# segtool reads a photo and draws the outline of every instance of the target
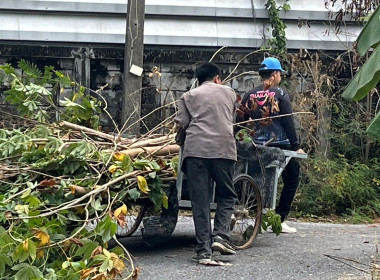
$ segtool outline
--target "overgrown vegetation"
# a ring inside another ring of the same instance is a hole
[[[292,70],[302,79],[308,79],[312,86],[307,90],[292,96],[295,111],[312,111],[315,115],[302,115],[299,119],[301,133],[302,145],[311,157],[306,161],[302,161],[303,169],[299,193],[293,206],[299,216],[311,216],[315,217],[333,215],[343,217],[356,223],[378,218],[380,202],[379,183],[380,173],[377,160],[380,154],[380,143],[366,134],[366,128],[378,109],[376,105],[379,99],[378,93],[376,89],[372,91],[371,97],[364,101],[352,104],[342,99],[342,93],[352,73],[360,69],[363,60],[358,57],[354,50],[340,55],[336,58],[314,54],[303,51],[298,54],[292,56]]]
[[[345,19],[344,18],[345,16],[349,16],[353,19],[358,20],[366,20],[371,13],[380,5],[380,0],[353,0],[355,1],[347,0],[338,1],[336,0],[325,0],[325,6],[329,11],[329,17],[334,19],[334,27],[336,32],[338,33],[342,31],[342,26],[344,26]],[[330,8],[334,8],[335,5],[337,5],[337,1],[340,6],[336,12],[333,12]]]
[[[294,206],[298,216],[305,216],[320,217],[327,216],[337,216],[344,217],[351,222],[361,222],[370,220],[376,218],[380,215],[380,166],[377,158],[373,158],[368,166],[356,160],[349,160],[343,156],[332,160],[321,158],[312,158],[308,160],[304,167],[304,174],[301,185],[301,189],[295,200]]]
[[[101,103],[89,95],[84,95],[84,89],[71,80],[68,76],[47,66],[44,72],[40,71],[37,66],[23,60],[18,65],[22,70],[21,74],[9,65],[1,66],[4,81],[11,87],[6,93],[8,101],[17,106],[19,113],[31,126],[9,130],[0,128],[0,278],[20,280],[29,279],[90,279],[94,280],[107,279],[115,279],[123,275],[127,277],[137,277],[133,262],[127,250],[117,241],[115,234],[119,228],[132,227],[138,212],[134,206],[136,199],[147,199],[157,210],[168,206],[168,197],[163,189],[166,182],[172,180],[177,161],[173,154],[165,159],[155,157],[154,152],[149,155],[144,153],[137,157],[129,153],[128,146],[141,147],[138,142],[146,139],[131,140],[109,135],[67,122],[49,122],[54,118],[48,112],[59,112],[59,120],[66,120],[97,128]],[[76,87],[70,98],[65,97],[60,107],[53,100],[53,91],[62,92],[64,87]],[[113,239],[118,246],[108,249],[108,242]],[[172,140],[167,139],[155,144],[164,145]]]
[[[353,221],[363,221],[377,218],[379,214],[380,196],[378,191],[380,176],[380,171],[377,167],[377,160],[380,155],[380,146],[378,141],[368,136],[366,129],[378,111],[379,93],[378,89],[374,88],[364,101],[351,104],[342,99],[342,94],[345,87],[350,80],[366,61],[366,57],[360,57],[355,49],[349,50],[334,57],[316,53],[310,53],[302,48],[298,54],[287,54],[286,48],[285,25],[279,17],[281,7],[277,7],[275,1],[267,1],[266,5],[271,23],[273,40],[271,39],[272,52],[286,62],[290,63],[289,71],[293,76],[289,79],[284,79],[284,84],[292,94],[295,90],[292,85],[304,84],[302,92],[292,95],[295,112],[313,111],[314,115],[304,115],[296,117],[300,127],[301,145],[309,154],[311,158],[303,162],[302,183],[294,207],[298,216],[315,216],[334,215],[348,217]],[[379,1],[359,1],[342,1],[341,6],[335,13],[329,11],[329,16],[335,19],[333,28],[338,33],[342,31],[346,14],[357,20],[366,20],[371,13],[380,5]],[[325,0],[326,9],[333,8],[338,4],[336,0]],[[283,9],[290,9],[285,2]]]

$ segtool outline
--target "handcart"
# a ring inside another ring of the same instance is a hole
[[[230,228],[231,232],[230,241],[233,246],[237,249],[243,249],[248,248],[252,244],[260,229],[263,210],[265,208],[274,209],[276,205],[278,179],[291,158],[307,159],[307,154],[302,154],[291,151],[249,143],[238,142],[237,146],[238,154],[238,160],[235,167],[234,181],[234,185],[238,198],[234,206],[234,211],[231,219]],[[179,209],[191,209],[191,204],[186,187],[186,179],[183,173],[179,169],[176,186],[177,186]],[[248,166],[248,160],[258,167],[258,173],[254,173],[252,177],[247,174]],[[210,206],[211,210],[216,210],[215,193],[215,185],[213,194],[210,200]]]
[[[259,232],[261,224],[263,209],[274,209],[276,205],[278,179],[291,158],[307,159],[307,154],[302,154],[291,151],[249,143],[238,142],[237,146],[238,156],[238,160],[235,166],[234,175],[234,185],[238,198],[234,206],[234,211],[231,220],[230,227],[231,231],[230,242],[237,249],[244,249],[250,247]],[[128,205],[128,213],[125,218],[126,225],[124,228],[118,227],[117,235],[123,237],[131,236],[138,228],[143,219],[147,204],[147,200],[139,200]],[[191,210],[191,203],[186,184],[186,177],[181,170],[181,166],[179,166],[177,179],[175,185],[175,203],[170,203],[169,208],[175,208],[165,212],[173,213],[177,212],[178,216],[178,209],[187,210]],[[257,171],[252,177],[247,174],[248,166],[248,161],[252,162],[257,167]],[[210,210],[215,211],[217,205],[215,201],[215,186],[210,199]],[[169,228],[169,237],[175,228],[175,224]],[[171,219],[176,216],[171,214],[167,216]],[[166,216],[161,216],[161,221]],[[168,234],[167,230],[164,234]]]

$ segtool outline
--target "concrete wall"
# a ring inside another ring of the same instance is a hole
[[[259,48],[271,38],[271,27],[265,7],[266,0],[159,0],[146,0],[146,15],[144,37],[145,45],[197,46],[208,47],[218,47],[223,46],[249,48]],[[54,42],[92,44],[125,44],[127,0],[0,0],[0,41],[7,41]],[[285,12],[281,11],[280,16],[287,26],[288,48],[295,49],[301,48],[328,50],[344,50],[352,44],[361,30],[361,26],[347,18],[347,24],[340,34],[335,34],[330,26],[330,21],[324,0],[291,0],[289,3],[291,7],[290,11]],[[279,5],[285,1],[278,0]],[[340,2],[333,7],[337,9]]]
[[[51,65],[69,75],[86,87],[95,90],[106,84],[110,85],[102,93],[108,104],[108,108],[116,122],[120,122],[121,106],[123,91],[123,66],[127,0],[1,0],[0,5],[0,64],[11,63],[15,66],[22,57],[41,66]],[[177,98],[191,86],[197,63],[209,60],[222,45],[228,47],[216,56],[215,60],[222,68],[225,76],[231,72],[243,56],[261,47],[271,36],[268,14],[264,7],[266,0],[237,0],[233,1],[221,0],[146,0],[146,15],[144,37],[145,44],[142,113],[147,114],[156,108]],[[349,22],[342,34],[335,34],[330,27],[327,10],[324,5],[324,0],[298,0],[289,2],[292,10],[280,13],[287,26],[286,33],[289,51],[296,52],[301,48],[306,48],[312,51],[326,51],[333,54],[350,48],[361,28],[357,23]],[[232,80],[229,84],[238,94],[242,94],[259,81],[256,74],[242,76]],[[264,54],[254,54],[242,61],[235,74],[256,70]],[[152,127],[174,110],[170,109],[154,113],[147,121],[147,126]],[[155,65],[163,76],[149,78],[149,74]],[[112,129],[112,122],[104,116],[102,120],[104,129]],[[70,89],[66,89],[65,94],[69,93]]]
[[[96,90],[108,83],[108,85],[101,94],[107,101],[108,110],[116,122],[120,124],[120,118],[123,93],[123,70],[124,48],[93,48],[77,46],[33,46],[20,44],[18,45],[0,45],[0,64],[10,63],[16,68],[18,61],[22,58],[34,63],[41,67],[52,65],[57,69],[68,75],[88,88]],[[198,64],[209,60],[217,50],[216,48],[201,49],[197,48],[147,47],[144,53],[144,64],[142,106],[142,114],[146,115],[154,110],[177,99],[190,88],[194,81],[194,72]],[[240,49],[232,49],[220,52],[213,60],[221,66],[224,78],[231,73],[243,56],[248,54],[250,50]],[[242,94],[252,87],[259,79],[255,74],[241,76],[232,80],[228,83],[238,94]],[[257,70],[264,54],[254,54],[242,60],[234,75],[244,72]],[[170,106],[165,110],[160,110],[146,119],[146,127],[151,128],[175,111],[174,106]],[[113,126],[111,121],[105,114],[102,119],[103,130],[112,130]],[[4,96],[3,92],[6,88],[2,87],[0,91],[0,110],[8,110],[8,106],[4,102]],[[150,78],[148,74],[152,72],[153,67],[157,67],[161,75],[160,79],[156,74]],[[67,88],[61,97],[66,96],[70,93],[71,89]],[[6,116],[0,114],[0,124]]]

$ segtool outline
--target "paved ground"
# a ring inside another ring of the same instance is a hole
[[[167,243],[152,247],[145,244],[138,235],[133,237],[122,239],[123,244],[131,251],[135,258],[135,265],[141,268],[139,280],[161,280],[182,279],[191,280],[195,279],[206,280],[266,279],[285,279],[300,280],[309,279],[338,280],[371,279],[371,275],[351,267],[347,263],[368,271],[368,267],[360,264],[370,265],[371,257],[376,254],[377,239],[380,229],[380,224],[366,225],[349,225],[320,223],[288,222],[292,226],[298,227],[298,234],[282,234],[277,236],[271,232],[260,234],[254,242],[251,248],[237,252],[235,256],[222,257],[233,266],[217,267],[207,267],[191,262],[191,258],[194,254],[194,248],[195,242],[193,226],[191,217],[181,217],[172,238]],[[331,259],[325,255],[346,259],[344,263]]]

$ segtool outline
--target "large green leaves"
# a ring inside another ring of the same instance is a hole
[[[371,135],[375,137],[380,138],[380,112],[379,112],[372,121],[369,127],[368,127],[366,132]]]
[[[377,47],[374,52],[363,66],[356,74],[350,82],[343,93],[343,98],[352,101],[358,101],[365,97],[368,93],[371,90],[375,87],[378,82],[380,78],[380,47]]]
[[[379,6],[372,15],[367,23],[361,32],[357,40],[357,47],[359,54],[363,56],[372,46],[374,48],[379,44],[380,40],[380,30],[379,26],[380,18],[380,6]]]
[[[375,50],[363,66],[350,82],[343,93],[344,98],[351,101],[358,101],[365,97],[377,84],[380,79],[380,37],[380,30],[379,26],[380,22],[380,5],[372,15],[357,39],[357,45],[359,54],[364,55],[371,47],[376,48]],[[380,118],[378,113],[377,115],[368,128],[366,132],[379,139],[380,139]]]

